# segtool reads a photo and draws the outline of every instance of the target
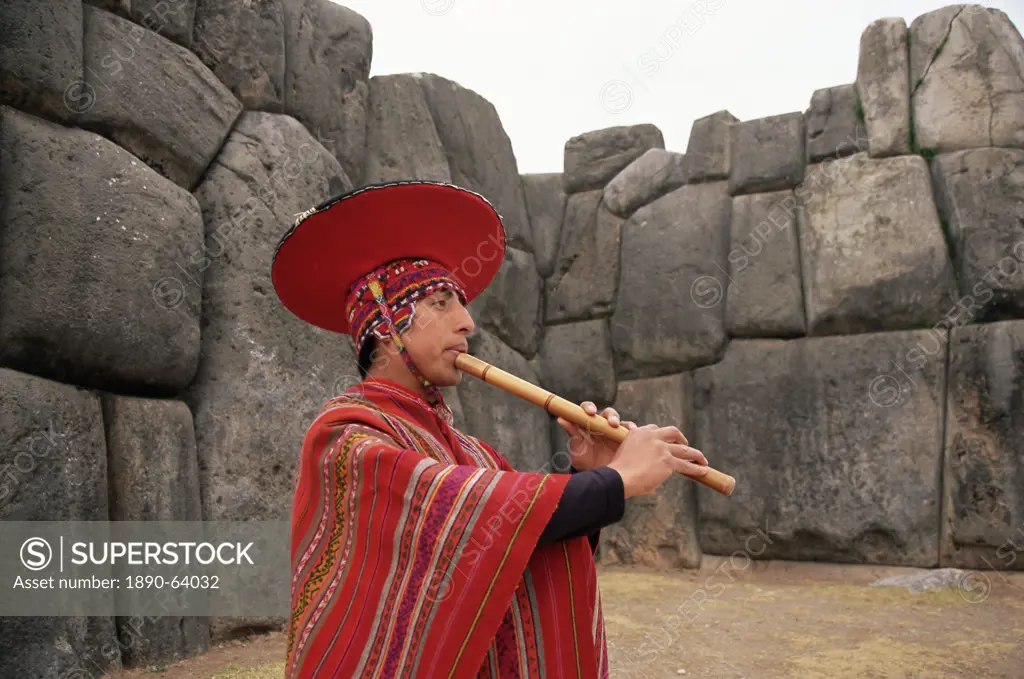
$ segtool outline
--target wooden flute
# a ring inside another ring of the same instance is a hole
[[[467,353],[459,353],[455,360],[455,367],[487,383],[502,389],[585,429],[606,436],[619,443],[624,440],[630,430],[622,426],[614,427],[601,415],[589,415],[577,404],[567,400]],[[735,479],[708,466],[706,474],[700,477],[688,477],[726,496],[730,496],[735,488]]]

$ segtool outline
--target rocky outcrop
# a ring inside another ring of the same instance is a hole
[[[601,188],[619,172],[651,148],[664,149],[664,139],[661,131],[651,123],[631,126],[617,126],[594,131],[575,136],[566,142],[564,152],[563,188],[567,194],[594,190]]]
[[[638,208],[687,183],[685,159],[685,154],[671,152],[658,148],[650,149],[625,168],[608,183],[603,192],[603,202],[610,212],[619,217],[627,218]]]
[[[692,123],[686,154],[686,175],[689,181],[694,182],[715,181],[729,178],[731,166],[731,125],[740,121],[734,115],[723,110],[696,120]]]
[[[83,62],[86,85],[95,96],[91,106],[83,107],[77,119],[79,125],[104,135],[147,163],[165,177],[191,191],[221,146],[243,106],[205,65],[189,50],[116,15],[85,5],[83,20]]]
[[[991,147],[1024,147],[1024,40],[1004,12],[975,5],[952,5],[919,16],[911,23],[909,31],[909,68],[915,137],[918,147],[940,153],[970,148]]]
[[[569,195],[566,205],[564,222],[560,230],[558,253],[553,273],[545,282],[545,322],[549,324],[609,316],[615,299],[619,268],[620,239],[623,220],[610,212],[602,203],[602,190],[593,190]]]
[[[966,317],[964,321],[988,321],[1024,317],[1024,185],[1024,150],[992,148],[981,148],[938,155],[931,165],[933,184],[940,216],[950,239],[960,292],[969,298],[960,299]]]
[[[854,153],[868,150],[868,137],[865,125],[863,109],[854,83],[816,90],[812,95],[809,109],[805,112],[807,163],[818,163],[829,158],[838,158]]]
[[[727,341],[724,327],[728,239],[731,204],[726,181],[682,186],[638,210],[622,227],[621,274],[615,308],[610,320],[612,341],[616,355],[617,375],[625,380],[652,377],[691,369],[717,360]]]
[[[830,169],[815,174],[816,186],[803,187],[811,193],[800,212],[800,233],[809,334],[852,333],[916,328],[936,324],[956,302],[956,289],[952,267],[933,195],[927,162],[915,155],[874,160],[861,153],[833,162]]]
[[[1024,461],[1019,453],[1024,449],[1024,410],[1020,406],[1024,397],[1024,319],[954,328],[951,339],[944,469],[941,557],[942,564],[974,569],[1024,569]]]
[[[929,330],[787,340],[734,340],[719,363],[694,371],[695,444],[716,467],[737,476],[737,489],[728,499],[701,486],[698,497],[701,547],[705,553],[724,555],[749,553],[750,557],[927,566],[936,566],[941,491],[938,485],[942,450],[945,347],[911,366],[907,358],[921,344],[934,344]],[[885,387],[896,389],[901,397],[895,403],[881,399]]]
[[[170,393],[185,387],[195,375],[199,358],[200,291],[204,273],[202,265],[203,222],[197,199],[119,146],[89,131],[63,127],[7,107],[0,109],[0,154],[5,159],[0,171],[0,191],[5,197],[0,252],[0,364],[48,378],[102,389]]]
[[[805,127],[803,113],[797,112],[748,121],[738,122],[730,125],[730,151],[732,158],[730,163],[729,190],[732,195],[781,190],[794,188],[803,180],[805,165]]]
[[[871,157],[877,158],[910,153],[912,131],[911,122],[909,61],[906,23],[903,19],[885,18],[871,23],[861,35],[856,85],[862,107],[868,139],[868,151]]]
[[[567,198],[562,186],[563,181],[561,173],[536,173],[522,175],[522,186],[530,220],[535,263],[541,278],[548,278],[554,271],[557,257],[561,230],[565,213]]]

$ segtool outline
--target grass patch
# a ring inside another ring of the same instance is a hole
[[[855,113],[857,121],[864,126],[866,122],[864,109],[859,89],[855,84]]]
[[[285,671],[285,662],[276,662],[253,668],[241,668],[234,665],[230,665],[226,668],[203,678],[206,679],[282,679]]]

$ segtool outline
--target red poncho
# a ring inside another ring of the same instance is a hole
[[[297,471],[291,534],[291,605],[286,672],[287,679],[327,678],[498,679],[587,679],[608,677],[607,649],[595,566],[588,538],[579,537],[536,548],[537,541],[556,507],[570,475],[518,472],[490,446],[449,426],[422,398],[395,382],[374,380],[363,382],[326,404],[306,434]]]

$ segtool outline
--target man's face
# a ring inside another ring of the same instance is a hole
[[[467,335],[473,332],[475,325],[468,311],[455,293],[446,290],[434,293],[417,301],[415,315],[409,329],[401,336],[410,357],[424,376],[437,386],[453,386],[461,382],[462,374],[454,365],[457,353],[468,351]],[[388,340],[388,351],[393,351],[393,344]]]

